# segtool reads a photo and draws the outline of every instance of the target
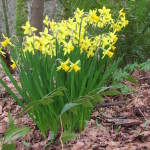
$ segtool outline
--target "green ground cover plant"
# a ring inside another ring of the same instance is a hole
[[[21,137],[23,137],[24,138],[26,134],[30,133],[29,132],[29,128],[25,126],[19,127],[18,127],[14,125],[14,121],[11,115],[10,116],[10,111],[8,114],[9,124],[8,128],[5,134],[4,138],[0,138],[0,150],[15,150],[15,144],[14,144],[11,142]]]

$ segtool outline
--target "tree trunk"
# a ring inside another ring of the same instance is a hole
[[[44,4],[44,0],[33,0],[32,7],[32,12],[31,21],[31,25],[36,28],[37,28],[36,35],[39,35],[39,31],[40,33],[43,29],[43,18]]]
[[[56,11],[56,6],[58,2],[58,0],[55,0],[55,3],[53,8],[52,9],[51,18],[50,16],[50,20],[51,22],[53,18],[54,20],[55,9]]]
[[[28,3],[28,21],[31,22],[31,18],[32,6],[32,0],[29,0]]]
[[[9,29],[8,20],[6,8],[6,5],[5,0],[2,0],[2,4],[3,10],[5,21],[5,25],[7,37],[10,37]]]

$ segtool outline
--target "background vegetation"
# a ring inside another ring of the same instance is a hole
[[[146,60],[150,57],[150,21],[149,23],[150,17],[150,1],[148,0],[107,0],[108,1],[103,0],[99,1],[99,0],[92,1],[94,0],[87,0],[83,1],[77,0],[76,1],[72,0],[58,0],[56,4],[55,2],[57,1],[51,0],[45,0],[44,3],[44,7],[43,18],[47,13],[47,15],[55,20],[59,21],[63,18],[66,19],[69,17],[73,16],[74,11],[78,7],[87,11],[90,9],[103,7],[101,6],[105,5],[108,8],[112,9],[112,11],[116,16],[116,12],[122,8],[124,8],[127,15],[127,19],[129,20],[129,24],[127,28],[123,30],[120,34],[120,38],[117,44],[116,55],[116,57],[121,56],[123,55],[124,57],[122,64],[122,66],[124,66],[128,63],[140,62],[144,62]],[[27,1],[25,1],[21,5],[21,0],[13,0],[11,1],[9,0],[5,1],[5,5],[5,6],[7,9],[7,13],[5,16],[5,14],[2,7],[2,2],[4,2],[4,1],[0,1],[0,8],[1,12],[0,17],[0,33],[6,33],[11,35],[15,33],[21,39],[23,35],[22,31],[23,32],[20,28],[21,24],[25,24],[24,23],[27,18],[27,12],[28,14],[28,19],[31,20],[31,9],[32,5],[30,5],[31,1],[28,1],[28,9],[27,6]],[[8,16],[8,28],[7,25],[6,15]],[[52,11],[54,10],[55,12]]]

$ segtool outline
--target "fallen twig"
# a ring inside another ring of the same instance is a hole
[[[142,109],[138,109],[139,111],[145,119],[146,120],[148,120],[144,114],[141,110]]]
[[[122,105],[126,104],[126,101],[120,101],[116,102],[113,102],[100,104],[97,104],[97,107],[107,107],[111,106]]]

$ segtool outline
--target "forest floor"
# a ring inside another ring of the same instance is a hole
[[[141,150],[150,149],[150,72],[142,72],[135,70],[132,74],[138,82],[137,84],[130,83],[125,80],[125,84],[131,88],[131,92],[129,94],[109,97],[104,97],[105,103],[110,104],[107,106],[103,105],[98,107],[94,109],[92,114],[90,120],[84,130],[78,136],[78,138],[64,145],[64,149],[71,150],[128,150]],[[15,126],[22,126],[24,125],[30,127],[30,132],[25,138],[25,139],[20,138],[14,142],[16,146],[16,150],[41,150],[45,148],[43,148],[50,140],[51,135],[49,131],[47,140],[43,138],[39,130],[32,120],[26,115],[18,119],[18,115],[21,111],[21,107],[17,105],[17,104],[0,84],[0,137],[3,137],[8,127],[9,124],[8,115],[9,110],[15,122]],[[8,78],[3,71],[1,71],[0,76],[15,93],[17,93],[16,89],[13,86]],[[61,145],[55,142],[44,149],[48,150],[57,150],[61,149]],[[19,85],[19,79],[17,75],[14,76]],[[23,144],[24,139],[26,142],[26,146]],[[119,106],[117,103],[118,101],[121,102]],[[0,71],[2,69],[0,65]],[[123,100],[126,103],[122,103]]]

